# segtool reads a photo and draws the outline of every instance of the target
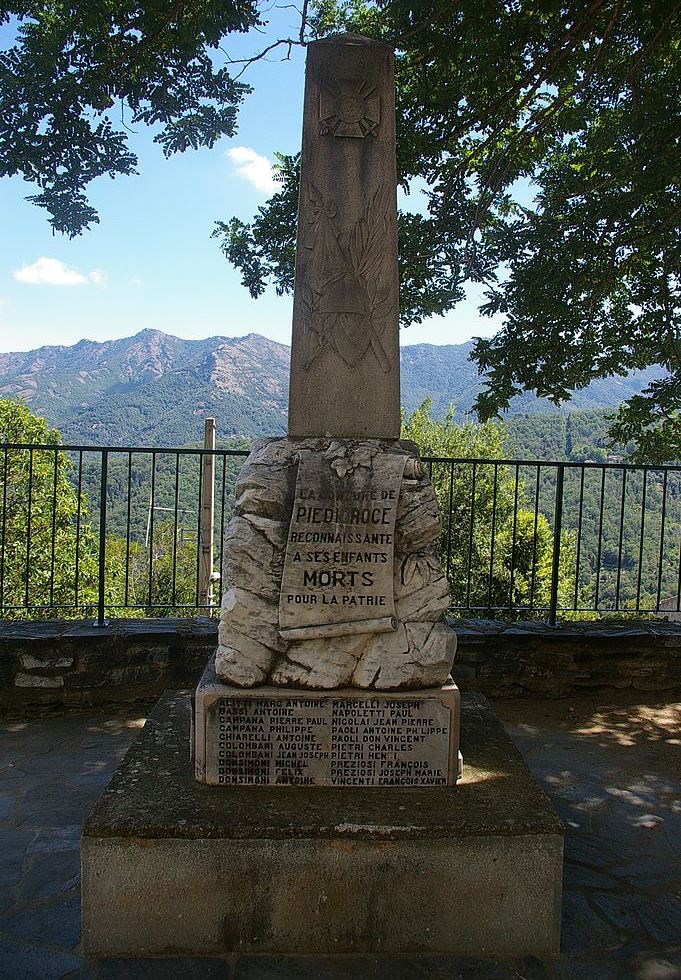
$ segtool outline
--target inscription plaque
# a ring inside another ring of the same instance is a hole
[[[281,637],[292,640],[386,631],[396,628],[393,588],[394,543],[395,523],[400,487],[407,456],[376,451],[373,455],[366,447],[348,455],[340,455],[330,447],[328,453],[322,454],[305,451],[300,453],[292,513],[289,528],[279,604],[279,624]]]
[[[207,709],[205,723],[205,782],[221,785],[299,785],[387,787],[392,786],[445,786],[451,782],[451,708],[441,698],[414,696],[341,697],[335,696],[245,697],[218,697]]]

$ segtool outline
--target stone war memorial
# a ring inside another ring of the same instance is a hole
[[[448,606],[448,584],[439,561],[440,522],[436,498],[414,444],[400,440],[394,69],[390,47],[357,35],[339,35],[308,45],[297,241],[288,435],[255,443],[236,484],[235,512],[224,537],[219,644],[194,693],[171,692],[162,698],[89,819],[83,831],[83,940],[91,955],[280,953],[417,955],[432,952],[477,955],[548,955],[558,952],[563,828],[482,696],[461,697],[451,675],[457,639],[443,618]]]

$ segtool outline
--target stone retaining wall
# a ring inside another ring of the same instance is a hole
[[[0,623],[0,712],[6,715],[134,701],[152,701],[167,689],[194,686],[217,643],[217,620],[199,619],[119,620],[100,630],[90,624],[65,621]],[[672,693],[681,692],[681,624],[661,621],[634,624],[582,623],[553,627],[537,622],[509,624],[487,620],[450,621],[459,638],[454,674],[462,690],[478,690],[492,697],[574,697],[578,695],[612,695],[619,691]]]
[[[217,622],[206,619],[180,619],[140,620],[124,619],[111,622],[108,627],[98,628],[90,623],[62,621],[0,623],[0,712],[5,714],[28,713],[34,710],[75,708],[107,703],[154,700],[166,689],[190,687],[196,683],[217,643]]]
[[[489,620],[450,620],[458,635],[458,647],[454,670],[455,679],[461,688],[478,690],[493,698],[524,697],[563,698],[629,690],[643,692],[681,692],[681,624],[659,620],[636,623],[582,622],[551,627],[539,622],[507,624]]]

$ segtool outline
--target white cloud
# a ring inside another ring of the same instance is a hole
[[[87,276],[68,266],[58,259],[42,256],[30,265],[24,265],[20,268],[13,271],[12,276],[16,282],[34,285],[65,286],[76,286],[83,285],[89,282],[99,287],[104,286],[108,280],[104,271],[100,269],[92,270]]]
[[[130,283],[134,286],[139,288],[143,286],[143,281],[140,277],[136,276],[134,276],[130,278]]]
[[[12,276],[17,282],[38,285],[73,286],[85,284],[87,280],[85,276],[56,259],[47,257],[40,257],[32,265],[25,265],[18,269],[13,271]]]
[[[107,281],[107,277],[105,273],[101,270],[96,269],[91,271],[89,275],[90,281],[97,286],[104,286]]]
[[[277,190],[278,186],[274,179],[272,165],[266,157],[259,154],[250,147],[238,146],[227,151],[227,155],[234,165],[236,174],[249,182],[259,191],[270,194]]]

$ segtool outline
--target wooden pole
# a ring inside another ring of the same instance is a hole
[[[215,458],[213,454],[216,444],[216,422],[214,418],[206,418],[204,428],[204,450],[208,450],[202,455],[202,492],[200,550],[199,558],[200,564],[199,606],[210,608],[213,604],[213,584],[212,579],[214,555],[214,520]]]

